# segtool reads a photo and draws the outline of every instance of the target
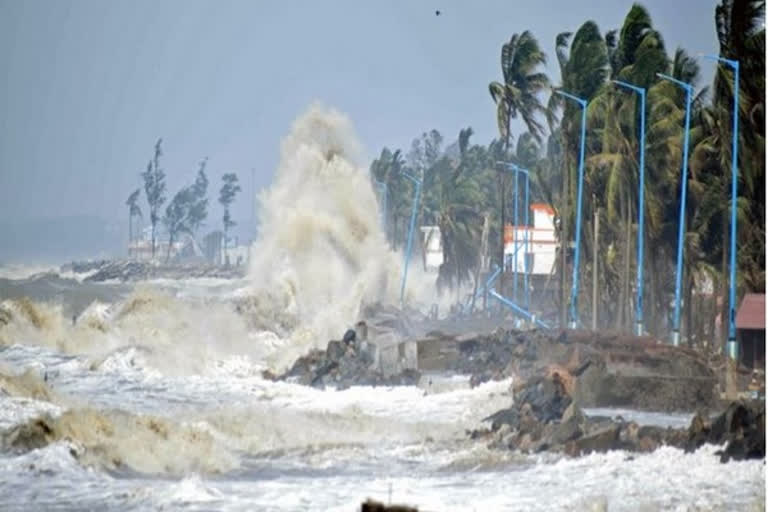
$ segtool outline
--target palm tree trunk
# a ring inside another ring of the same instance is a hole
[[[169,237],[167,250],[166,255],[166,263],[169,261],[171,248],[173,243],[173,239],[174,239],[173,233],[169,233]]]
[[[685,304],[686,310],[687,324],[685,333],[687,338],[687,344],[689,347],[693,347],[694,341],[694,333],[696,329],[695,325],[693,321],[694,315],[693,295],[694,281],[690,271],[685,275],[686,289]]]
[[[501,208],[501,218],[500,241],[501,241],[500,248],[500,262],[499,266],[501,269],[499,276],[499,294],[504,296],[504,278],[505,272],[504,263],[505,235],[505,226],[506,222],[505,213],[505,188],[506,182],[504,172],[502,171],[499,176],[500,186]]]
[[[656,257],[653,255],[646,255],[647,260],[650,264],[650,273],[648,287],[648,300],[647,317],[645,321],[645,327],[651,335],[658,337],[659,332],[658,325],[656,321],[656,299],[657,285],[655,277],[657,273],[656,264]]]
[[[709,349],[711,350],[715,343],[715,340],[717,336],[716,331],[715,323],[717,312],[717,304],[716,306],[717,295],[713,287],[708,306],[707,310],[708,326],[707,337],[709,344]]]
[[[628,194],[625,194],[623,209],[625,225],[624,247],[623,270],[620,281],[619,313],[617,316],[617,329],[624,330],[627,318],[626,313],[626,308],[628,297],[630,263],[631,227],[631,221],[629,211]]]
[[[476,297],[478,289],[480,275],[487,244],[488,233],[489,229],[489,216],[486,212],[483,217],[483,227],[481,235],[481,242],[478,251],[478,256],[474,273],[473,272],[474,282],[471,303],[471,311],[475,310]]]
[[[224,230],[223,247],[223,260],[224,264],[228,267],[227,262],[227,233],[228,231],[226,225]]]
[[[129,213],[129,224],[128,243],[129,241],[128,248],[128,258],[131,259],[131,247],[133,231],[132,224],[132,219],[133,217],[132,213]]]
[[[719,296],[722,301],[720,309],[721,327],[720,332],[719,347],[725,349],[725,342],[728,336],[729,320],[729,306],[727,298],[728,288],[728,251],[727,247],[729,231],[728,216],[725,212],[722,216],[723,231],[722,244],[720,291]]]
[[[568,302],[567,287],[567,262],[568,232],[567,225],[569,217],[568,212],[568,191],[570,178],[568,170],[567,157],[564,157],[562,161],[564,175],[562,177],[561,189],[560,224],[560,279],[559,283],[560,289],[560,309],[559,314],[561,327],[567,326],[567,306]]]

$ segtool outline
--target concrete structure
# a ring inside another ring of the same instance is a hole
[[[437,272],[443,262],[443,250],[440,230],[438,226],[423,226],[420,228],[422,235],[422,244],[425,251],[426,267],[427,271]]]
[[[553,274],[558,244],[555,234],[554,221],[554,210],[545,204],[535,203],[530,206],[533,218],[533,226],[516,226],[508,224],[505,229],[505,271],[510,272],[515,271],[514,262],[514,254],[517,249],[517,271],[521,273],[525,272],[527,268],[532,276],[543,276]],[[526,251],[526,240],[528,241],[527,252]]]
[[[132,259],[148,261],[152,259],[152,229],[150,225],[141,230],[140,235],[129,244],[129,257]],[[155,260],[164,261],[168,254],[168,235],[164,227],[158,222],[155,234]],[[173,243],[170,249],[170,259],[173,259],[184,247],[186,240],[180,240]]]
[[[378,370],[386,377],[392,376],[408,369],[418,370],[418,342],[415,340],[402,340],[399,336],[392,332],[385,333],[371,338],[373,339],[364,341],[364,350],[368,351],[371,355],[373,360],[372,367]]]
[[[741,304],[737,311],[735,322],[737,333],[741,348],[740,360],[743,365],[752,368],[765,368],[765,353],[766,337],[765,326],[765,294],[746,294],[742,300]]]

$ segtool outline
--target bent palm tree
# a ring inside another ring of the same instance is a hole
[[[545,73],[539,71],[539,67],[546,64],[546,55],[541,49],[535,37],[527,30],[519,34],[513,34],[509,41],[502,46],[501,55],[501,65],[504,83],[495,81],[489,84],[489,92],[496,105],[498,129],[503,143],[503,161],[507,158],[511,142],[510,123],[512,119],[520,116],[533,137],[540,143],[543,133],[543,127],[536,117],[539,114],[547,115],[538,95],[549,86],[549,80]],[[498,175],[501,208],[500,251],[499,265],[503,268],[504,262],[504,241],[506,182],[504,171]],[[498,282],[502,295],[504,288],[504,273],[502,272]]]

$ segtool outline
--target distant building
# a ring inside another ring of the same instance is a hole
[[[167,258],[172,261],[177,261],[182,260],[188,262],[195,260],[202,260],[204,257],[203,251],[192,237],[187,234],[180,235],[178,240],[174,241],[169,250],[169,238],[166,229],[162,226],[158,224],[155,234],[155,260],[163,261]],[[152,260],[152,228],[149,226],[142,229],[141,234],[129,244],[129,257],[132,259],[143,260]]]
[[[421,229],[423,245],[425,249],[425,266],[428,271],[438,271],[443,262],[443,250],[440,230],[438,226],[422,226]]]
[[[203,249],[206,259],[209,263],[218,265],[222,263],[223,257],[222,252],[224,233],[218,229],[206,235],[203,240]]]
[[[203,242],[202,252],[209,263],[216,265],[228,265],[239,266],[248,262],[250,254],[250,245],[240,245],[239,240],[237,236],[227,237],[225,245],[224,232],[217,230],[210,233],[204,237]]]
[[[748,367],[765,369],[765,347],[766,343],[765,320],[765,294],[746,294],[742,300],[736,314],[735,325],[741,348],[741,363]]]
[[[533,219],[533,226],[507,224],[505,227],[504,240],[505,272],[512,272],[516,268],[518,272],[523,273],[527,271],[533,276],[545,276],[553,273],[556,259],[558,244],[555,234],[554,221],[554,210],[546,204],[535,203],[530,205]],[[515,268],[515,254],[517,254],[517,264]]]

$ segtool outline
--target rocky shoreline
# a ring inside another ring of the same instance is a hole
[[[694,451],[706,443],[725,446],[718,453],[723,461],[765,458],[765,403],[756,401],[752,402],[735,401],[730,403],[723,412],[712,418],[708,409],[699,409],[687,429],[639,425],[635,422],[612,418],[587,416],[572,398],[567,378],[554,371],[550,376],[537,376],[514,388],[515,404],[482,420],[491,426],[467,433],[473,439],[485,441],[490,448],[516,450],[525,453],[553,452],[573,456],[616,450],[641,453],[650,452],[663,445],[676,447],[688,452]]]
[[[246,266],[233,266],[227,267],[217,266],[206,263],[174,264],[165,264],[146,261],[126,260],[97,260],[99,261],[74,262],[64,265],[59,269],[63,272],[73,272],[79,274],[88,274],[82,281],[89,282],[101,282],[108,281],[131,282],[153,279],[217,278],[224,279],[234,279],[244,277],[247,271]]]
[[[488,425],[467,433],[469,437],[494,449],[515,450],[525,453],[553,452],[571,456],[614,450],[643,453],[652,451],[661,446],[672,446],[691,452],[706,443],[724,446],[719,453],[722,461],[765,457],[765,403],[760,401],[740,401],[724,402],[720,399],[721,377],[706,358],[691,350],[661,344],[650,338],[639,338],[613,333],[577,331],[496,329],[492,333],[453,335],[433,331],[419,338],[400,342],[415,344],[418,362],[413,367],[395,366],[387,374],[377,362],[377,336],[369,336],[369,325],[361,321],[340,339],[329,342],[325,350],[315,350],[298,359],[285,374],[266,376],[320,388],[331,387],[341,389],[356,385],[382,386],[417,385],[422,375],[420,368],[468,376],[472,387],[492,379],[513,379],[513,404],[479,421]],[[697,412],[687,428],[648,426],[618,418],[588,416],[583,409],[588,407],[621,408],[659,412]]]
[[[313,350],[296,361],[289,370],[279,376],[266,372],[265,377],[275,380],[285,380],[322,389],[330,387],[341,390],[354,386],[381,386],[418,385],[421,375],[417,369],[403,368],[393,373],[384,371],[377,361],[376,348],[358,333],[367,327],[362,323],[354,330],[350,328],[340,340],[331,340],[325,350]]]

